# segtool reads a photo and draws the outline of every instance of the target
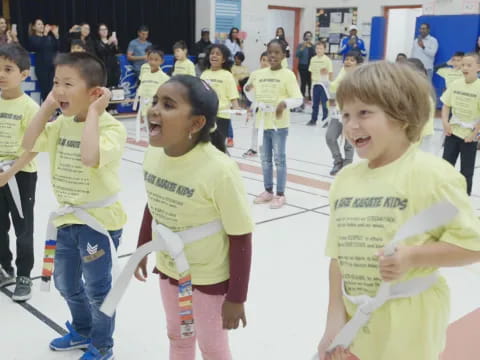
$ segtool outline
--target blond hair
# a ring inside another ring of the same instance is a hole
[[[358,100],[366,104],[378,106],[384,111],[388,118],[398,122],[402,125],[410,142],[417,142],[420,138],[423,128],[431,116],[432,88],[427,78],[421,75],[407,64],[394,64],[382,61],[359,66],[342,80],[336,94],[337,100],[341,110],[345,103]]]

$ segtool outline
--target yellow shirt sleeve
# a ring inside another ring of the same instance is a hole
[[[215,185],[214,196],[214,203],[220,215],[225,231],[228,235],[243,235],[253,232],[254,225],[251,216],[250,206],[247,201],[245,188],[237,164],[232,162],[229,167],[226,167],[222,177],[220,177]]]
[[[326,243],[325,255],[333,259],[338,259],[338,242],[336,228],[335,217],[331,215],[333,215],[335,210],[334,197],[336,185],[337,181],[334,181],[331,186],[329,193],[329,200],[330,206],[329,204],[330,211],[329,224]]]
[[[236,82],[233,76],[229,71],[228,74],[226,78],[226,82],[225,86],[226,86],[227,95],[228,99],[232,100],[239,99],[239,96],[236,84]]]
[[[303,99],[303,96],[300,89],[296,78],[293,72],[290,72],[288,76],[287,85],[286,90],[287,88],[287,98],[299,99]]]
[[[42,132],[37,139],[33,148],[31,152],[50,152],[50,145],[56,143],[59,136],[59,132],[62,124],[63,118],[61,114],[57,119],[52,122],[46,124],[45,128]]]
[[[452,87],[448,87],[442,95],[440,99],[444,105],[451,107],[452,105]]]
[[[123,154],[124,147],[126,143],[127,135],[126,130],[123,124],[116,120],[115,119],[116,123],[109,124],[105,129],[101,129],[99,142],[100,158],[100,162],[98,168],[102,168],[112,162],[120,161]]]
[[[327,59],[327,65],[328,63],[327,68],[329,73],[332,73],[333,71],[333,63],[330,58],[327,57],[328,61]]]

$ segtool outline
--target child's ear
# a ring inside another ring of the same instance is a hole
[[[23,82],[30,74],[30,70],[25,70],[21,72],[21,78]]]
[[[206,124],[206,120],[205,116],[201,115],[195,115],[194,117],[193,115],[192,129],[192,133],[195,133],[200,132],[205,125]]]
[[[101,87],[97,86],[92,88],[91,88],[89,92],[90,92],[90,96],[97,98],[101,96],[102,94],[102,92]]]

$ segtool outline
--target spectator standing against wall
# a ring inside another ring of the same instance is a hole
[[[148,41],[149,33],[149,28],[144,25],[139,27],[137,34],[137,38],[131,41],[128,46],[127,54],[127,58],[133,66],[133,69],[137,76],[140,74],[141,66],[145,63],[147,59],[146,50],[149,46],[152,46],[152,43]]]
[[[98,39],[95,44],[95,48],[96,54],[104,63],[106,67],[107,73],[107,86],[109,88],[118,86],[120,77],[120,68],[119,61],[116,55],[118,52],[118,40],[115,32],[109,35],[109,30],[107,24],[101,23],[98,28]]]
[[[349,36],[343,38],[341,42],[340,47],[339,54],[342,54],[344,61],[347,54],[356,53],[364,57],[366,56],[366,52],[365,45],[364,41],[358,37],[358,28],[355,24],[349,27]]]
[[[413,58],[417,58],[422,61],[427,71],[427,74],[430,81],[432,80],[434,69],[434,62],[436,54],[438,50],[438,43],[437,39],[430,35],[430,25],[426,23],[421,24],[419,34],[415,40],[412,48],[411,57]]]
[[[305,100],[311,100],[311,74],[309,70],[310,59],[315,55],[315,51],[314,47],[312,43],[313,36],[312,32],[308,31],[304,33],[303,42],[297,46],[296,52],[296,56],[298,59],[298,71],[300,75],[301,84],[300,88]],[[303,103],[301,107],[304,107]]]

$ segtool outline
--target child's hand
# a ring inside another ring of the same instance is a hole
[[[444,132],[445,136],[451,136],[452,134],[451,125],[449,123],[445,123],[443,124]]]
[[[321,75],[328,75],[329,73],[328,69],[324,68],[320,71]]]
[[[404,246],[397,248],[396,252],[391,256],[384,256],[383,250],[381,250],[376,254],[379,258],[379,264],[380,272],[382,280],[387,281],[394,281],[400,279],[412,266],[411,257],[411,253],[412,247]]]
[[[319,360],[326,360],[328,355],[327,351],[333,339],[333,337],[329,337],[326,335],[324,335],[324,336],[320,342],[317,349],[318,350]]]
[[[60,104],[56,99],[53,94],[53,92],[52,90],[42,104],[42,107],[46,108],[50,111],[52,112],[59,108],[60,108]]]
[[[109,102],[111,98],[111,94],[110,90],[104,87],[103,87],[99,89],[100,93],[98,97],[90,106],[89,110],[95,111],[99,117],[102,113],[103,113],[109,104]]]
[[[347,349],[341,348],[342,347],[337,347],[331,352],[326,355],[325,360],[351,360],[355,359],[354,355]]]
[[[246,317],[243,303],[234,303],[227,301],[225,301],[222,308],[223,328],[228,330],[235,329],[239,328],[240,319],[242,322],[245,328],[247,324]]]
[[[9,181],[12,177],[12,173],[8,172],[10,171],[2,172],[0,169],[0,188],[5,186]]]
[[[477,137],[475,133],[473,134],[472,135],[467,137],[464,139],[465,143],[470,143],[476,140],[476,136]]]
[[[283,101],[277,106],[276,111],[276,116],[278,120],[281,116],[282,116],[283,112],[286,108],[287,107],[285,102]]]
[[[148,276],[147,267],[148,258],[146,255],[140,262],[135,271],[134,275],[137,280],[144,282],[146,282]]]

